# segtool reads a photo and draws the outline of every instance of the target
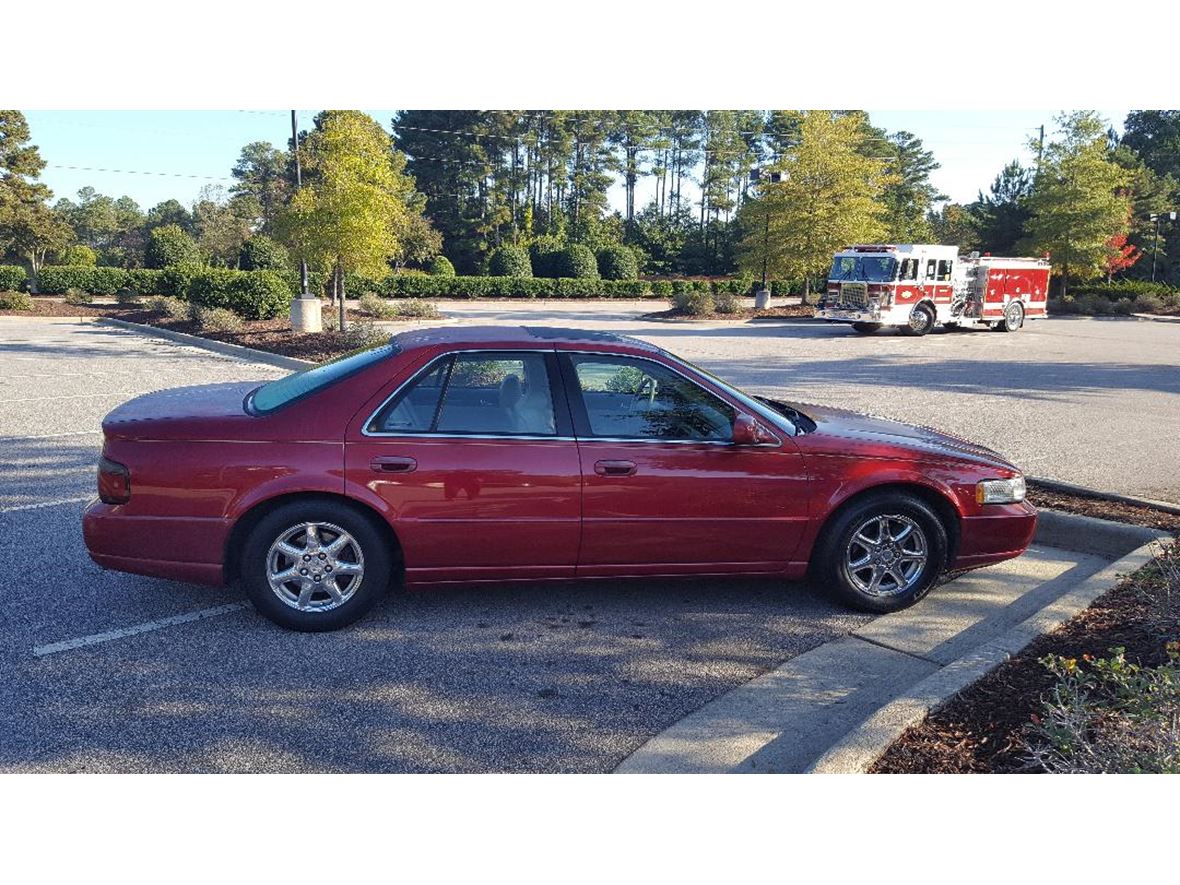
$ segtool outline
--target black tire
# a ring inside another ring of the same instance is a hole
[[[388,539],[371,518],[354,508],[339,502],[311,499],[282,505],[262,518],[249,534],[241,549],[240,572],[242,586],[257,611],[284,628],[304,632],[318,632],[339,629],[361,618],[388,590],[395,558]],[[306,579],[296,574],[278,590],[272,589],[267,570],[272,567],[272,552],[276,568],[289,562],[296,571],[305,564],[297,559],[307,560]],[[298,536],[290,538],[289,546],[310,551],[301,557],[289,557],[276,548],[279,542],[302,528],[304,545],[300,545]],[[280,596],[295,596],[296,585],[309,587],[306,609],[297,608],[303,597],[287,602]],[[321,539],[322,549],[308,545],[306,523],[317,526],[315,536]],[[336,554],[325,552],[344,535],[348,537],[336,560]],[[323,581],[329,581],[341,600],[337,602]],[[345,574],[345,568],[355,571],[359,565],[360,575]],[[332,564],[336,564],[337,574],[329,577]]]
[[[864,322],[857,322],[852,324],[852,328],[857,332],[861,334],[871,334],[879,330],[882,324],[878,323]]]
[[[946,567],[948,544],[946,528],[927,504],[914,496],[899,492],[888,492],[865,497],[840,513],[824,530],[813,557],[811,575],[838,601],[857,610],[875,613],[895,612],[910,607],[923,598],[938,581]],[[869,539],[876,536],[870,527],[881,519],[892,525],[891,534],[901,535],[907,523],[920,532],[920,538],[912,533],[893,546],[895,550],[887,565],[883,559],[875,560],[858,569],[850,569],[850,565],[860,561],[869,549],[854,538],[863,532]],[[896,549],[908,550],[911,557],[919,539],[926,552],[920,567],[906,572],[913,560],[903,562]],[[882,576],[878,582],[879,593],[869,592],[864,586],[877,576],[877,569],[892,568],[905,582]]]
[[[923,303],[915,306],[911,312],[908,324],[904,327],[904,331],[910,335],[919,337],[928,334],[933,328],[936,322],[936,316],[932,308],[928,305]]]
[[[1004,312],[1004,319],[995,327],[999,330],[1006,332],[1015,332],[1022,328],[1024,323],[1024,310],[1023,305],[1019,302],[1010,302]]]

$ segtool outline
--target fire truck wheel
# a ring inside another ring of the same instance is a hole
[[[1024,310],[1022,305],[1018,302],[1014,302],[1009,304],[1004,313],[1004,320],[995,327],[1003,332],[1014,332],[1019,330],[1023,326],[1024,318]]]
[[[812,574],[838,601],[862,611],[885,613],[905,609],[922,599],[937,582],[945,566],[948,547],[947,532],[938,516],[919,498],[900,492],[887,492],[866,497],[841,513],[825,528],[812,563]]]
[[[928,333],[933,328],[936,318],[932,308],[925,304],[919,304],[914,307],[909,317],[908,325],[904,327],[907,334],[918,336],[922,336]]]
[[[860,322],[852,323],[852,328],[857,332],[861,334],[871,334],[879,330],[882,324],[878,323]]]

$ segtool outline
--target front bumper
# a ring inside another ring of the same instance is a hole
[[[956,555],[950,566],[951,571],[971,569],[993,564],[1017,557],[1024,553],[1034,538],[1037,521],[1037,509],[1025,501],[1017,504],[1005,505],[987,505],[980,514],[963,517],[960,521],[960,535]]]
[[[848,322],[885,323],[881,310],[868,307],[863,309],[845,308],[821,308],[816,311],[817,318],[826,320]]]

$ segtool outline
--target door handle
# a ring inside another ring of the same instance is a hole
[[[370,467],[374,472],[387,473],[407,473],[416,470],[417,463],[414,458],[401,456],[382,456],[373,458],[370,462]]]
[[[595,463],[595,473],[601,476],[630,476],[635,474],[637,469],[635,462],[627,460],[600,460]]]

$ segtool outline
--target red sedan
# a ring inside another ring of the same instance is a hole
[[[849,605],[876,613],[902,609],[922,598],[942,575],[1018,557],[1031,541],[1037,519],[1018,470],[993,451],[938,432],[831,408],[799,405],[750,396],[650,343],[609,334],[552,328],[468,327],[404,332],[383,345],[275,381],[206,385],[157,392],[127,402],[106,416],[97,500],[84,511],[84,536],[92,558],[105,568],[214,585],[239,580],[259,611],[285,627],[308,631],[338,628],[362,616],[396,580],[408,585],[461,582],[684,575],[775,575],[795,580],[809,573]]]

